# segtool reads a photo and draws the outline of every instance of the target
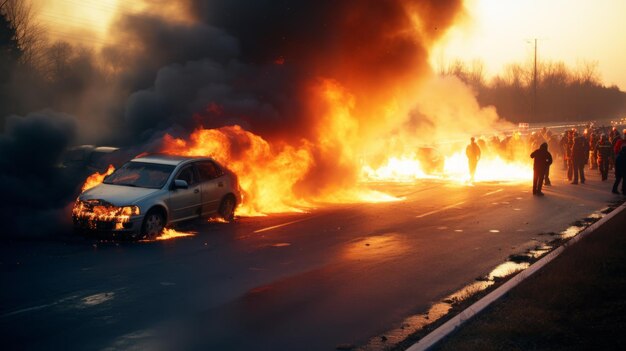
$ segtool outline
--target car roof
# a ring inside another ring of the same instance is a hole
[[[119,150],[119,148],[115,147],[104,146],[94,147],[93,150],[94,152],[105,153],[111,153],[115,152]]]
[[[159,154],[148,154],[150,155],[141,156],[137,158],[131,160],[131,162],[140,162],[160,164],[171,165],[177,166],[188,161],[213,160],[208,157],[193,157],[173,155]]]

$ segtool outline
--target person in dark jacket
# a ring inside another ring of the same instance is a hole
[[[603,181],[606,181],[608,178],[609,164],[610,160],[613,156],[612,145],[607,139],[606,134],[601,134],[600,139],[595,148],[597,157],[597,164]]]
[[[626,146],[623,146],[620,151],[615,160],[615,175],[616,179],[612,191],[615,194],[619,194],[618,189],[621,180],[622,183],[622,194],[626,195],[626,182],[624,178],[626,177]]]
[[[543,194],[541,190],[546,171],[548,170],[553,161],[552,156],[548,150],[548,144],[544,142],[540,146],[539,148],[531,153],[530,157],[534,159],[534,164],[533,171],[534,169],[533,182],[533,195],[543,196]]]
[[[569,181],[572,181],[573,177],[574,170],[573,161],[572,148],[573,148],[575,136],[574,131],[570,130],[567,135],[568,135],[568,140],[566,146],[567,171],[567,176]]]
[[[579,178],[581,183],[584,184],[585,182],[584,168],[586,161],[588,158],[588,151],[585,145],[585,141],[584,137],[576,137],[572,146],[572,153],[571,151],[573,174],[573,180],[570,184],[578,184]]]
[[[477,164],[481,156],[481,149],[475,141],[475,137],[471,137],[471,142],[466,148],[466,155],[468,159],[469,170],[470,174],[470,181],[473,183]]]

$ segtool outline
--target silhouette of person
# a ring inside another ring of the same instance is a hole
[[[621,147],[620,151],[615,160],[615,180],[612,191],[615,194],[619,194],[618,189],[620,182],[622,182],[622,194],[626,195],[626,179],[624,179],[626,176],[626,145]]]
[[[611,144],[607,139],[606,134],[601,134],[600,139],[595,148],[597,156],[597,162],[601,175],[603,181],[606,181],[608,179],[608,175],[610,160],[612,157],[613,152]]]
[[[570,184],[578,184],[580,178],[580,183],[584,184],[585,182],[584,168],[585,162],[588,158],[588,152],[584,137],[579,136],[574,139],[574,143],[572,147],[572,154],[573,176],[573,180]]]
[[[539,148],[531,153],[530,157],[534,159],[534,164],[533,168],[534,172],[533,177],[533,195],[543,196],[542,189],[542,185],[544,180],[545,174],[549,168],[553,161],[552,156],[548,150],[548,144],[544,142],[540,146]]]
[[[466,155],[468,159],[470,178],[470,182],[474,182],[475,175],[477,164],[480,159],[481,155],[481,149],[475,141],[475,137],[471,137],[471,142],[466,148]]]

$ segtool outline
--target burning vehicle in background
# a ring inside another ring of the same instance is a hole
[[[102,183],[83,192],[77,199],[72,212],[74,227],[79,231],[87,232],[108,233],[121,238],[145,238],[156,237],[169,225],[186,220],[217,214],[228,222],[233,220],[236,207],[240,202],[241,196],[237,179],[235,175],[212,159],[203,157],[187,157],[164,155],[146,155],[129,161],[111,174],[105,177]]]
[[[120,157],[120,149],[115,147],[87,145],[82,145],[73,147],[67,150],[62,156],[61,166],[65,168],[72,169],[86,170],[92,172],[102,172],[107,169],[108,165],[112,164],[116,166]]]
[[[442,174],[444,171],[445,159],[441,153],[436,149],[432,147],[420,147],[417,151],[416,156],[423,168],[423,171],[427,174]]]

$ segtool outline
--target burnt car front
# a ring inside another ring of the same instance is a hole
[[[166,185],[176,165],[145,163],[147,162],[129,162],[104,179],[103,183],[83,192],[76,201],[72,214],[75,229],[84,233],[94,233],[118,235],[133,238],[143,235],[144,216],[149,209],[162,203],[168,192]],[[160,223],[163,228],[165,223]]]

